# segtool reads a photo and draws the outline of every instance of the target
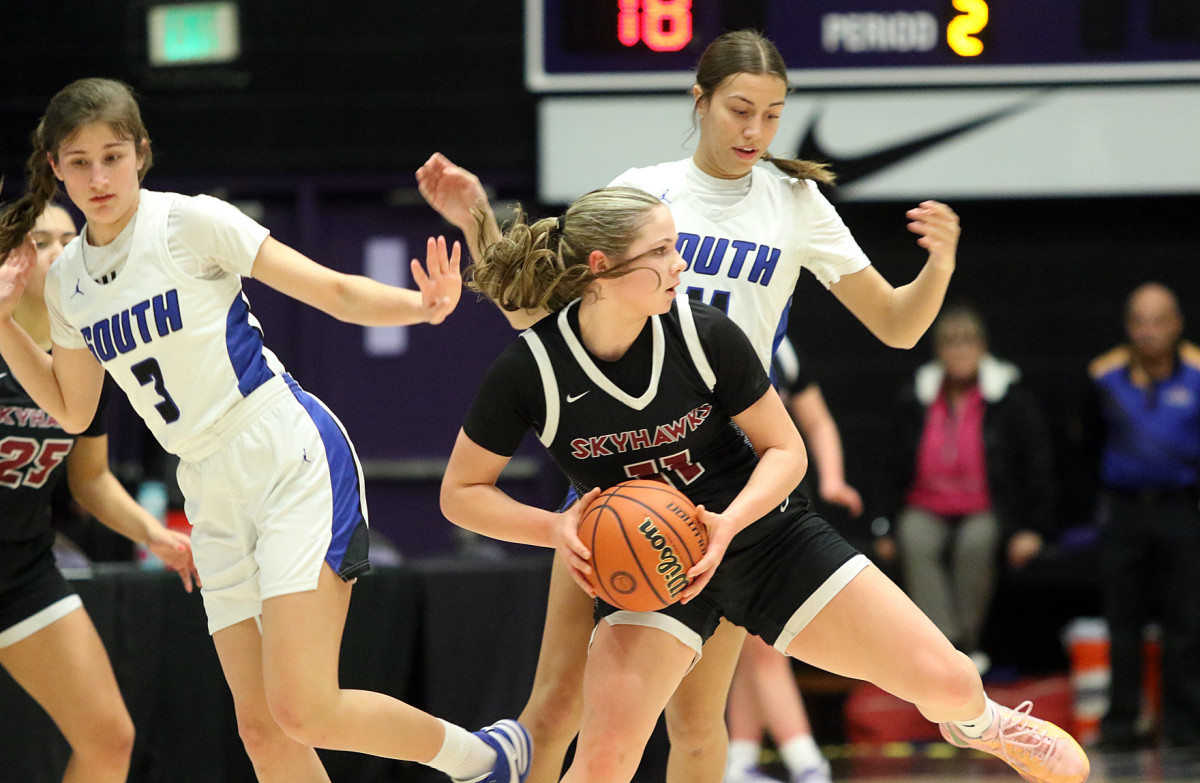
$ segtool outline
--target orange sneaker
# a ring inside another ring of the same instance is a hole
[[[1015,710],[997,704],[998,715],[995,723],[978,739],[966,737],[951,723],[939,724],[941,732],[946,741],[957,747],[978,749],[1003,759],[1029,783],[1083,783],[1089,776],[1090,764],[1086,754],[1071,736],[1053,723],[1030,716],[1032,701],[1024,701]]]

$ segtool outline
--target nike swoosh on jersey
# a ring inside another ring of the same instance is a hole
[[[581,398],[592,391],[590,389],[584,392],[574,395],[569,395],[565,398],[567,403],[571,403]]]
[[[1043,92],[1006,107],[999,109],[940,131],[916,137],[875,152],[855,157],[842,157],[828,153],[817,140],[817,128],[821,120],[822,110],[815,111],[802,138],[797,156],[800,160],[810,160],[828,163],[837,176],[838,184],[843,186],[867,178],[951,139],[1008,117],[1029,110],[1042,101]]]

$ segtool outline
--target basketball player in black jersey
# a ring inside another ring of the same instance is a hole
[[[632,476],[656,476],[680,488],[698,505],[709,534],[709,551],[688,573],[693,580],[678,603],[652,613],[625,612],[597,601],[597,623],[584,678],[583,720],[568,783],[608,783],[631,780],[658,715],[723,616],[791,655],[841,675],[870,681],[917,706],[955,745],[977,747],[1003,757],[1031,781],[1081,783],[1088,775],[1087,757],[1072,738],[1054,725],[988,700],[977,671],[895,585],[815,514],[796,488],[808,465],[804,445],[743,332],[719,311],[674,295],[683,268],[671,213],[656,198],[638,189],[608,188],[585,195],[561,217],[527,225],[519,218],[470,270],[471,285],[508,310],[545,308],[551,311],[502,354],[484,379],[449,461],[442,489],[442,511],[456,524],[499,539],[557,548],[585,592],[588,551],[576,534],[580,511],[598,491]],[[558,514],[515,502],[495,485],[501,470],[531,428],[582,496],[582,502]]]
[[[106,525],[146,547],[180,575],[188,592],[198,580],[187,535],[166,529],[128,495],[109,469],[103,403],[89,428],[78,436],[66,433],[54,418],[37,407],[0,357],[0,663],[54,721],[72,749],[63,780],[105,783],[127,780],[135,732],[104,647],[82,603],[56,567],[52,548],[55,537],[51,524],[51,500],[64,475],[76,500]],[[50,348],[49,321],[42,294],[46,270],[77,232],[70,214],[53,204],[44,210],[31,232],[37,255],[29,283],[13,315],[43,349]]]

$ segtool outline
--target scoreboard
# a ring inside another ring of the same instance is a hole
[[[1200,81],[1200,0],[526,0],[526,86],[536,92],[664,91],[690,87],[695,63],[706,45],[724,31],[749,27],[763,31],[778,47],[789,68],[789,80],[799,89],[922,87],[926,86],[1056,84]]]

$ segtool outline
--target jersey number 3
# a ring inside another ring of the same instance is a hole
[[[155,392],[163,399],[155,404],[155,408],[166,423],[170,424],[180,418],[180,412],[166,388],[160,366],[155,359],[150,358],[132,366],[131,371],[141,385],[146,386],[153,383]]]

